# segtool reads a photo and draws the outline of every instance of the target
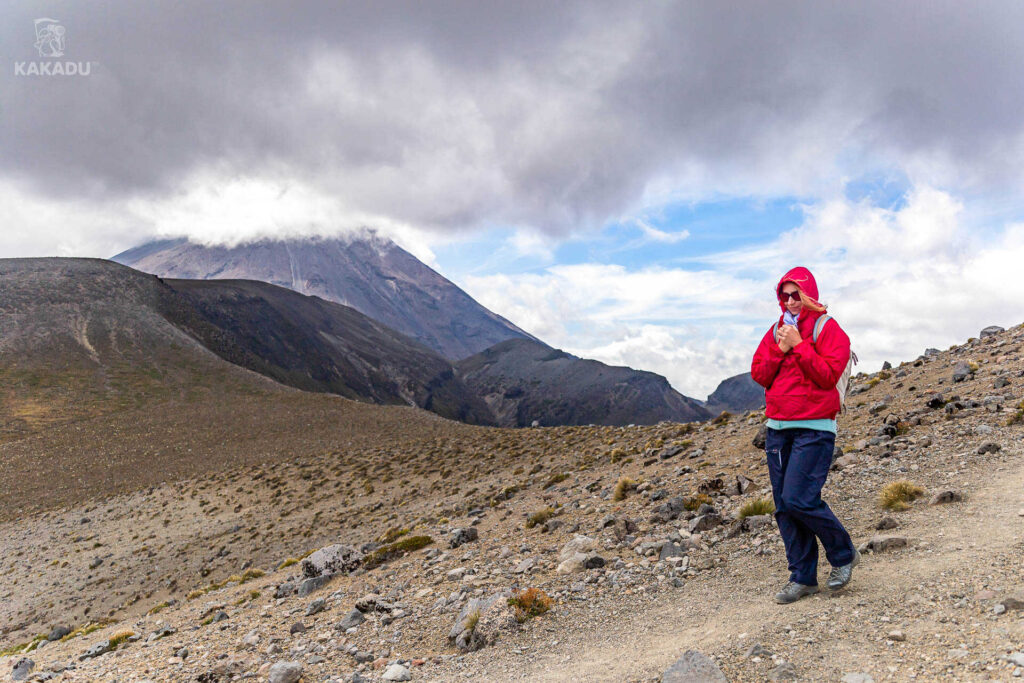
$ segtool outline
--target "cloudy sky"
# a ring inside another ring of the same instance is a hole
[[[817,274],[823,299],[850,334],[867,371],[965,340],[987,324],[1015,325],[1024,319],[1024,52],[1024,4],[943,2],[501,2],[133,2],[18,2],[0,7],[0,256],[65,255],[106,257],[152,238],[185,235],[208,242],[236,242],[267,235],[337,234],[369,225],[386,233],[485,304],[549,343],[576,354],[660,372],[683,392],[703,399],[723,377],[747,370],[753,347],[778,312],[772,285],[789,266],[805,265]],[[53,19],[65,29],[62,57],[37,50],[36,19]],[[27,64],[58,61],[87,66],[88,76],[22,75]]]

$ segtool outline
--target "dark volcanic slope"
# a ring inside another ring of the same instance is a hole
[[[452,283],[388,239],[372,234],[369,238],[338,239],[264,240],[234,247],[200,245],[183,239],[149,243],[114,256],[113,260],[146,272],[169,278],[206,279],[244,279],[264,281],[349,306],[395,330],[409,336],[451,360],[462,359],[509,338],[533,338],[507,320],[489,311]]]
[[[303,389],[331,392],[362,401],[420,406],[450,418],[486,424],[494,423],[485,404],[462,385],[448,362],[430,350],[346,307],[263,283],[174,281],[174,288],[158,278],[109,261],[94,259],[0,259],[0,440],[14,438],[46,425],[144,406],[151,401],[195,396],[198,391],[227,398],[286,390],[279,382]]]
[[[301,389],[334,393],[350,398],[388,404],[416,405],[446,417],[474,424],[493,424],[488,407],[456,377],[451,365],[437,353],[367,317],[352,308],[262,282],[243,280],[168,280],[164,282],[190,302],[210,325],[194,331],[206,346],[227,360]]]
[[[609,366],[594,360],[585,360],[530,340],[508,340],[457,363],[456,367],[466,383],[483,397],[501,426],[527,426],[536,420],[541,426],[597,424],[605,425],[652,424],[665,420],[682,422],[705,419],[711,415],[698,402],[675,391],[662,376],[625,367]]]
[[[111,262],[95,259],[36,258],[28,259],[0,259],[0,441],[9,440],[49,425],[142,406],[153,400],[181,399],[232,394],[276,393],[287,389],[271,380],[225,362],[168,319],[187,321],[194,330],[207,330],[207,325],[176,293],[154,277]]]
[[[751,374],[747,372],[726,379],[721,382],[713,393],[708,396],[707,405],[710,410],[717,411],[725,410],[736,413],[761,408],[764,404],[764,389],[752,379]]]

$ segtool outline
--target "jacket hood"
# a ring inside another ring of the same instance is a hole
[[[803,295],[808,296],[816,302],[818,301],[818,290],[815,278],[807,268],[803,267],[795,267],[782,276],[776,286],[776,293],[777,299],[784,283],[791,282],[797,285]],[[783,303],[778,301],[780,308],[784,313],[787,309]]]

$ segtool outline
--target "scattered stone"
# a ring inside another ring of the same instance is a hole
[[[887,638],[895,642],[904,642],[906,638],[903,631],[898,629],[890,631],[887,635]]]
[[[277,662],[270,667],[268,674],[269,683],[296,683],[301,678],[302,672],[302,667],[301,663],[292,661],[286,662]]]
[[[728,679],[715,662],[701,652],[694,650],[688,650],[662,674],[662,683],[726,683]]]
[[[358,626],[366,620],[362,613],[358,609],[353,608],[339,623],[337,627],[342,630],[347,630]]]
[[[856,673],[848,673],[844,674],[841,680],[841,683],[874,683],[874,679],[870,674],[858,672]]]
[[[514,573],[519,574],[525,573],[531,570],[536,564],[536,559],[531,557],[522,560],[517,564],[513,570]]]
[[[999,599],[999,604],[1002,604],[1006,610],[1010,610],[1019,611],[1024,610],[1024,601],[1016,597],[1007,596]]]
[[[23,658],[16,662],[11,672],[11,678],[15,681],[21,681],[26,679],[35,666],[34,660]]]
[[[70,633],[72,629],[66,626],[60,625],[53,627],[47,637],[47,641],[54,642],[59,640]]]
[[[656,507],[651,517],[651,521],[655,523],[665,523],[675,519],[682,513],[685,508],[684,500],[682,496],[675,496]]]
[[[952,380],[955,382],[962,382],[971,376],[970,366],[966,362],[962,361],[955,365],[952,376]]]
[[[878,530],[887,530],[899,528],[899,522],[891,516],[885,516],[876,524],[875,529]]]
[[[797,680],[799,677],[798,671],[796,670],[795,666],[788,662],[784,662],[773,669],[769,674],[768,681],[784,681]]]
[[[500,631],[513,627],[517,624],[512,610],[507,601],[512,594],[508,591],[502,591],[485,598],[473,598],[467,601],[460,611],[449,633],[449,639],[460,651],[467,652],[478,650],[497,639]]]
[[[454,549],[464,544],[478,540],[479,536],[478,530],[473,526],[462,528],[456,528],[450,533],[449,546]]]
[[[1001,450],[1000,444],[993,442],[987,442],[978,447],[977,452],[980,456],[987,453],[993,453],[997,452]]]
[[[293,635],[299,633],[303,633],[307,631],[307,627],[300,621],[295,623],[290,627],[289,632]]]
[[[84,660],[98,657],[110,651],[111,649],[111,644],[109,640],[104,640],[90,647],[86,652],[79,656],[79,660]]]
[[[396,663],[388,667],[382,676],[382,680],[387,681],[410,681],[412,678],[410,671],[403,665]]]
[[[308,578],[301,582],[298,588],[297,593],[299,597],[305,597],[327,584],[334,576],[333,574],[322,574],[322,575]]]
[[[762,425],[758,431],[753,438],[752,443],[753,447],[759,450],[764,450],[766,442],[766,435],[767,427]]]
[[[302,561],[301,565],[304,576],[311,578],[327,574],[332,574],[340,572],[348,573],[361,566],[364,554],[355,548],[347,545],[336,544],[317,550]]]
[[[305,612],[305,616],[312,616],[324,610],[325,606],[325,602],[323,598],[319,598],[310,603]]]
[[[846,454],[839,457],[833,462],[832,467],[833,470],[841,471],[853,465],[859,464],[861,461],[861,457],[854,453]]]
[[[860,547],[860,552],[884,552],[908,546],[908,538],[895,535],[876,535]]]
[[[378,594],[367,594],[354,603],[356,609],[364,613],[372,611],[389,613],[395,610],[395,606],[385,601]]]
[[[945,504],[962,501],[962,495],[956,491],[950,490],[944,490],[932,496],[929,501],[929,505],[936,505]]]
[[[700,515],[691,520],[689,526],[689,532],[694,533],[701,532],[709,530],[721,525],[724,521],[720,514],[714,512]]]
[[[542,528],[544,533],[549,533],[561,527],[565,524],[564,520],[557,518],[552,518],[545,522]]]
[[[291,582],[285,582],[275,587],[274,596],[275,599],[287,598],[295,592],[295,585]]]
[[[760,644],[759,643],[755,643],[746,651],[745,658],[750,659],[754,657],[758,657],[765,658],[770,657],[772,653]]]

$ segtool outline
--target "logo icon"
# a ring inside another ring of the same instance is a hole
[[[34,21],[36,40],[35,45],[41,57],[54,58],[64,56],[66,29],[56,19],[46,18],[39,18]]]

